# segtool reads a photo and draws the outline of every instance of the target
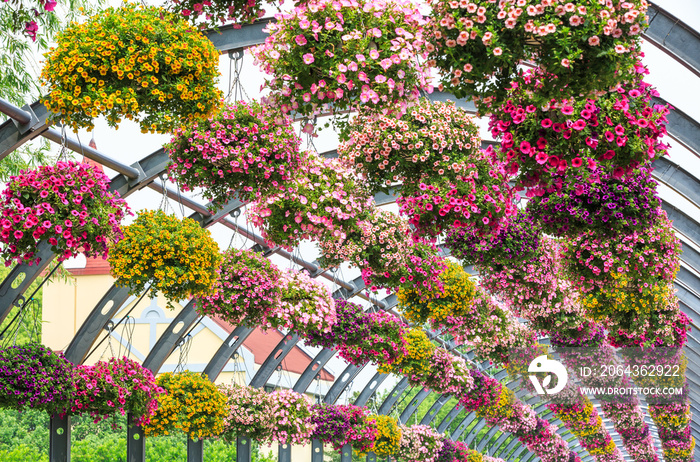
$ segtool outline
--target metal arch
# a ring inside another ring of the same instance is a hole
[[[648,15],[650,18],[648,27],[644,34],[645,38],[654,45],[662,49],[668,54],[682,64],[697,76],[700,77],[700,57],[692,51],[697,51],[700,46],[700,34],[692,28],[683,23],[677,18],[655,4],[649,6]]]
[[[463,410],[458,402],[447,415],[443,419],[437,427],[436,430],[440,433],[444,433],[456,419]]]
[[[441,411],[442,409],[449,401],[453,396],[449,394],[441,394],[438,398],[433,404],[423,417],[420,422],[421,425],[430,425]]]
[[[256,388],[260,388],[264,386],[286,356],[295,346],[300,337],[296,334],[291,333],[287,333],[269,355],[253,377],[249,385]]]
[[[365,406],[371,397],[377,391],[379,387],[390,375],[377,372],[372,378],[366,385],[355,400],[354,405],[359,406]]]
[[[209,361],[204,371],[210,381],[214,382],[225,366],[227,362],[231,359],[238,349],[254,330],[254,329],[244,326],[237,326],[229,335]]]
[[[152,349],[144,360],[142,365],[155,374],[159,372],[164,363],[171,354],[184,338],[188,331],[200,316],[196,310],[196,300],[192,299],[178,314],[168,325],[165,331],[161,335]]]
[[[422,403],[433,391],[426,388],[422,388],[413,398],[406,406],[400,415],[399,422],[406,425]]]
[[[335,404],[336,402],[348,386],[361,371],[364,367],[364,365],[358,366],[351,364],[346,367],[346,368],[341,374],[339,378],[336,379],[324,398],[324,403],[331,404]]]
[[[388,415],[400,397],[403,393],[409,386],[408,380],[406,377],[402,377],[402,378],[394,387],[390,394],[385,398],[380,407],[377,413],[383,415]]]

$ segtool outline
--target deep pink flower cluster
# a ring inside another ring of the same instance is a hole
[[[219,277],[214,286],[213,293],[198,300],[197,305],[197,310],[200,314],[217,316],[234,325],[244,324],[250,327],[261,326],[267,327],[271,325],[269,318],[274,316],[280,301],[280,294],[279,281],[281,274],[278,268],[260,254],[249,250],[229,249],[223,253],[223,261],[218,270]]]
[[[460,229],[476,236],[490,237],[498,233],[502,227],[506,227],[509,217],[514,216],[517,210],[514,202],[513,191],[508,185],[508,178],[503,165],[498,159],[490,145],[487,150],[471,156],[459,164],[459,171],[453,179],[448,177],[423,178],[412,183],[405,183],[396,204],[400,206],[400,214],[408,217],[408,222],[415,227],[414,235],[435,237],[446,231]]]
[[[439,347],[434,350],[432,355],[429,360],[429,371],[423,378],[422,382],[423,386],[429,388],[437,393],[458,395],[473,387],[473,380],[469,372],[468,366],[463,358],[454,355],[443,348]]]
[[[540,195],[560,189],[565,178],[561,174],[589,177],[599,166],[617,178],[631,174],[637,167],[665,154],[668,147],[660,141],[666,132],[665,121],[670,108],[652,104],[651,99],[659,93],[640,78],[632,84],[620,87],[615,91],[607,92],[595,99],[580,99],[554,98],[542,107],[532,103],[532,95],[540,91],[547,77],[543,72],[529,71],[511,85],[507,99],[491,109],[490,129],[493,136],[501,139],[501,151],[506,157],[510,174],[520,172],[519,184],[530,188],[528,196]],[[647,72],[642,66],[638,65],[639,73]]]
[[[230,22],[234,22],[234,28],[241,28],[240,23],[251,22],[259,18],[263,17],[266,11],[263,7],[261,0],[168,0],[166,4],[166,8],[176,13],[181,15],[192,23],[198,24],[200,28],[213,28]],[[265,2],[273,5],[278,2]]]
[[[10,31],[18,32],[22,31],[27,36],[35,43],[39,30],[39,26],[37,20],[43,24],[46,24],[46,20],[42,16],[47,12],[53,12],[57,4],[57,0],[24,0],[9,2],[9,0],[3,0],[4,4],[3,8],[13,9],[10,15],[10,21],[9,23]]]
[[[273,419],[271,395],[262,389],[235,384],[221,385],[218,389],[227,397],[228,414],[224,419],[224,430],[222,436],[229,441],[235,441],[236,437],[245,435],[256,441],[270,441],[272,430],[276,423]]]
[[[481,144],[478,128],[466,112],[451,102],[432,102],[426,98],[422,98],[409,106],[407,112],[400,118],[363,111],[350,122],[349,140],[339,143],[338,152],[341,160],[369,182],[373,189],[386,190],[392,183],[401,182],[413,183],[422,179],[428,184],[433,179],[445,177],[455,180],[456,175],[464,175],[465,161],[483,158],[480,152]]]
[[[312,417],[315,427],[312,437],[327,443],[331,443],[334,449],[340,451],[345,444],[350,444],[354,450],[360,453],[366,453],[371,450],[378,433],[376,420],[370,416],[367,408],[351,405],[337,405],[319,404],[312,407],[313,417]]]
[[[418,98],[421,90],[431,91],[429,69],[418,60],[425,57],[423,31],[424,17],[413,4],[406,0],[322,0],[299,5],[290,13],[276,15],[277,22],[271,22],[265,30],[270,34],[264,44],[252,49],[257,63],[274,78],[266,84],[273,92],[268,101],[285,113],[294,112],[310,119],[319,114],[328,112],[336,114],[366,106],[387,111],[399,108],[399,116],[405,109],[407,102]],[[310,132],[313,128],[310,122],[305,129]]]
[[[203,196],[212,202],[210,206],[214,210],[221,207],[234,197],[246,202],[262,195],[280,190],[283,182],[290,180],[299,167],[299,139],[295,134],[289,118],[255,101],[249,103],[241,101],[226,105],[205,122],[194,122],[190,125],[176,129],[172,139],[164,148],[171,160],[168,170],[171,181],[178,181],[184,191],[203,188]]]
[[[155,413],[157,405],[156,399],[158,394],[166,393],[164,389],[156,385],[152,372],[129,358],[111,358],[106,362],[100,361],[92,365],[80,365],[76,367],[75,381],[77,392],[70,404],[70,414],[88,413],[98,421],[119,414],[123,416],[130,412],[136,424],[146,424]]]
[[[368,191],[362,183],[352,178],[351,172],[341,167],[338,161],[333,159],[322,159],[314,153],[307,153],[302,159],[293,179],[284,182],[283,189],[262,197],[250,207],[248,213],[253,224],[259,228],[269,245],[274,246],[278,245],[289,250],[298,245],[301,240],[308,239],[318,240],[335,239],[343,240],[349,233],[357,228],[357,219],[371,208],[372,199]]]
[[[397,361],[406,354],[406,334],[408,327],[398,318],[386,312],[365,312],[359,305],[343,300],[335,300],[337,321],[329,331],[324,332],[311,330],[306,333],[305,340],[310,345],[337,349],[341,357],[351,364],[359,365],[371,362],[377,365],[390,365]]]
[[[0,242],[6,244],[1,251],[7,267],[13,262],[34,264],[36,247],[41,242],[47,242],[58,255],[59,261],[81,254],[91,257],[107,257],[108,247],[111,242],[121,239],[120,222],[129,209],[125,201],[119,198],[118,193],[108,192],[109,180],[106,175],[89,164],[69,161],[60,161],[54,166],[40,166],[37,170],[25,171],[11,178],[2,194],[0,225]]]

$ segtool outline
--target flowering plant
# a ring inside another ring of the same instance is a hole
[[[179,430],[185,433],[190,439],[197,440],[219,435],[223,431],[224,425],[224,419],[228,414],[225,397],[214,384],[201,374],[189,371],[177,373],[166,373],[159,375],[156,381],[167,393],[158,397],[158,407],[156,412],[149,423],[143,427],[145,436],[152,436],[167,435]]]
[[[116,278],[115,285],[130,287],[130,293],[139,295],[150,285],[149,290],[154,293],[161,291],[168,300],[168,306],[172,307],[171,300],[179,300],[191,296],[205,296],[211,292],[218,275],[216,271],[222,260],[218,247],[208,230],[204,229],[194,220],[187,218],[179,219],[162,211],[152,211],[144,210],[139,212],[135,221],[124,229],[124,238],[115,244],[110,251],[109,260],[112,275]]]
[[[315,425],[313,421],[311,407],[307,397],[304,395],[288,389],[271,391],[270,396],[272,404],[272,410],[271,414],[273,422],[276,422],[272,429],[271,440],[283,444],[304,444],[308,443],[315,429]]]
[[[292,13],[276,15],[277,22],[269,24],[266,30],[270,35],[263,44],[251,51],[265,72],[274,77],[266,84],[272,91],[270,103],[285,113],[294,112],[308,118],[329,111],[335,114],[365,106],[377,109],[405,108],[408,101],[417,99],[421,90],[431,91],[428,68],[418,62],[418,58],[424,58],[423,17],[416,7],[407,0],[378,1],[374,0],[322,0],[297,6]]]
[[[233,22],[235,26],[241,27],[239,23],[250,22],[265,15],[265,11],[260,0],[168,0],[167,5],[167,9],[182,16],[194,24],[198,24],[202,29],[215,27],[228,22]],[[271,2],[273,5],[277,2]]]
[[[46,411],[50,415],[63,411],[66,404],[75,395],[75,388],[73,376],[73,365],[62,356],[39,344],[31,343],[23,346],[13,346],[0,351],[0,408],[13,408],[19,410],[28,408]]]
[[[373,451],[377,456],[382,458],[396,455],[399,451],[402,438],[402,429],[398,424],[396,420],[389,416],[383,415],[372,415],[371,417],[375,419],[377,423],[378,434],[374,444]]]
[[[49,92],[43,101],[48,110],[56,114],[56,118],[74,130],[81,128],[94,129],[93,119],[100,114],[105,115],[110,126],[117,126],[123,117],[139,122],[143,132],[166,132],[187,121],[204,118],[217,107],[223,95],[215,86],[218,75],[218,54],[211,42],[185,22],[157,7],[147,7],[126,3],[119,8],[110,7],[81,24],[72,24],[56,36],[57,47],[48,52],[41,77]]]
[[[203,196],[212,202],[211,208],[220,208],[234,196],[244,201],[254,200],[256,196],[282,189],[282,183],[290,180],[299,163],[299,138],[295,135],[290,119],[255,101],[248,103],[241,101],[225,106],[206,121],[195,121],[187,126],[177,128],[169,144],[164,145],[171,161],[168,168],[170,179],[179,182],[185,191],[203,187]]]
[[[592,231],[599,235],[611,235],[630,234],[635,231],[640,232],[655,223],[660,213],[661,200],[656,194],[656,182],[651,175],[651,167],[643,166],[632,172],[629,176],[617,177],[610,173],[596,169],[590,178],[574,174],[553,177],[557,183],[561,178],[561,189],[545,193],[541,196],[535,196],[527,204],[528,213],[536,218],[541,222],[544,232],[557,236],[576,236],[583,232]]]
[[[319,404],[312,407],[313,419],[316,428],[312,436],[326,443],[331,443],[335,450],[341,450],[344,444],[350,444],[357,453],[364,454],[371,450],[378,433],[376,420],[369,416],[368,409],[352,405],[337,405]]]
[[[429,360],[429,365],[428,372],[424,377],[421,384],[437,393],[443,394],[450,393],[456,395],[466,390],[470,390],[473,385],[473,381],[466,364],[465,360],[452,354],[443,348],[438,347],[434,349],[433,353]]]
[[[10,3],[9,0],[4,0],[6,4],[10,5],[3,8],[13,9],[8,16],[11,20],[9,32],[17,32],[21,31],[35,42],[39,28],[36,20],[48,12],[52,13],[57,4],[57,0],[15,0]],[[42,17],[43,21],[39,22],[45,22],[46,17]]]
[[[491,146],[486,150],[480,151],[460,163],[455,180],[445,177],[430,179],[423,178],[416,182],[404,184],[401,195],[397,200],[400,214],[408,217],[408,223],[416,227],[414,234],[421,236],[437,236],[443,232],[454,228],[463,229],[478,236],[493,236],[503,227],[507,226],[508,217],[515,215],[517,210],[513,198],[513,191],[508,184],[508,177],[502,164]]]
[[[273,317],[280,299],[279,281],[281,274],[278,268],[259,253],[248,250],[229,249],[223,253],[223,262],[217,270],[219,276],[213,286],[213,292],[199,299],[197,305],[197,309],[200,314],[218,316],[222,319],[234,325],[244,324],[250,327],[261,325],[270,325],[269,317]]]
[[[445,244],[450,250],[451,255],[461,260],[464,265],[490,265],[495,267],[506,266],[514,266],[535,256],[539,245],[539,237],[541,233],[540,226],[530,213],[519,211],[513,219],[494,236],[478,236],[468,232],[461,228],[455,229],[448,234]]]
[[[392,364],[405,355],[406,336],[407,326],[396,317],[386,312],[364,312],[361,306],[344,300],[335,300],[336,314],[336,322],[329,331],[324,332],[311,330],[305,334],[305,342],[310,345],[337,349],[341,357],[350,363],[356,365],[364,364],[369,361],[378,364]]]
[[[108,192],[109,178],[88,163],[58,162],[56,166],[40,166],[37,170],[25,171],[16,176],[12,176],[3,193],[0,242],[6,244],[1,252],[7,266],[12,262],[33,264],[37,245],[41,242],[48,242],[60,261],[81,254],[92,257],[107,256],[109,243],[122,237],[120,223],[125,213],[129,211],[128,205],[116,193]]]
[[[106,362],[100,361],[92,365],[80,365],[75,367],[75,376],[76,394],[70,402],[70,414],[88,413],[98,421],[109,416],[114,416],[118,413],[123,416],[129,413],[134,417],[134,423],[141,425],[147,425],[156,413],[157,403],[165,391],[155,379],[151,371],[125,356],[121,358],[111,358]]]
[[[476,286],[469,276],[460,265],[447,260],[446,263],[447,269],[439,276],[443,286],[441,290],[434,289],[430,292],[424,291],[419,292],[417,288],[402,288],[397,291],[397,297],[401,311],[408,321],[420,325],[429,320],[438,326],[449,317],[464,317],[470,315],[474,309],[475,299],[478,295]]]
[[[690,319],[679,308],[678,299],[669,292],[669,296],[665,299],[665,303],[657,305],[653,314],[640,320],[638,315],[619,315],[608,322],[609,328],[608,341],[612,346],[617,347],[639,346],[644,348],[661,347],[669,347],[680,348],[687,342],[687,333],[690,328]]]
[[[352,179],[350,171],[342,168],[336,159],[323,159],[314,153],[307,153],[302,159],[293,179],[284,183],[284,189],[263,197],[249,208],[249,215],[253,224],[262,230],[262,234],[270,246],[278,245],[289,250],[296,246],[304,239],[344,239],[348,233],[356,228],[356,220],[368,210],[372,202],[372,198],[363,184]]]
[[[410,231],[407,224],[395,214],[375,208],[366,218],[357,222],[358,230],[350,235],[344,240],[326,240],[318,243],[323,255],[320,260],[324,266],[336,266],[345,261],[350,262],[361,268],[363,281],[374,292],[380,287],[392,288],[407,287],[416,287],[422,290],[432,290],[436,284],[439,288],[439,276],[445,268],[445,263],[437,254],[435,247],[419,242],[412,242],[409,236]]]
[[[501,150],[506,156],[510,174],[520,171],[519,184],[533,188],[527,193],[530,197],[561,188],[563,179],[561,175],[590,177],[599,165],[616,178],[631,174],[638,166],[665,154],[667,146],[659,140],[666,132],[665,123],[669,107],[652,104],[651,98],[658,95],[657,91],[639,78],[631,84],[603,94],[596,99],[567,99],[560,95],[540,106],[532,100],[532,95],[541,92],[546,77],[539,71],[529,71],[509,90],[507,98],[493,108],[489,126],[493,136],[501,138]],[[636,69],[642,74],[647,71],[639,64]]]
[[[298,333],[313,331],[328,332],[336,322],[335,302],[327,285],[320,281],[312,278],[305,272],[293,270],[289,270],[282,273],[279,279],[279,289],[280,297],[278,305],[275,309],[273,318],[268,318],[268,322],[275,327],[282,327],[293,330]]]
[[[227,413],[224,418],[224,426],[222,435],[227,441],[234,442],[236,437],[245,435],[256,441],[269,441],[275,424],[272,412],[272,396],[263,390],[254,387],[232,384],[219,386],[219,389],[227,399]]]
[[[465,443],[458,441],[454,441],[444,436],[442,439],[443,444],[436,459],[436,462],[484,462],[485,458],[478,452],[467,447]]]
[[[399,450],[397,454],[397,459],[403,462],[435,462],[444,443],[441,435],[428,426],[422,425],[415,425],[411,426],[401,426],[402,433]]]
[[[516,2],[497,2],[489,0],[432,0],[432,33],[429,38],[431,63],[440,70],[441,82],[459,97],[471,95],[487,99],[500,99],[503,95],[500,89],[506,88],[518,71],[517,64],[522,61],[530,61],[558,77],[547,81],[536,104],[564,91],[567,96],[590,95],[618,84],[626,78],[636,62],[640,46],[640,35],[647,22],[647,2],[643,0],[599,2],[573,0],[567,3],[554,1],[522,0]]]
[[[413,328],[408,330],[406,337],[406,354],[393,364],[381,364],[377,371],[384,373],[395,373],[406,376],[409,380],[415,383],[422,383],[425,377],[430,371],[430,361],[435,349],[435,347],[422,329]]]
[[[679,257],[681,250],[680,241],[673,231],[673,227],[664,210],[660,210],[656,224],[642,231],[632,233],[621,238],[609,237],[600,237],[593,231],[583,233],[567,241],[563,248],[562,256],[567,276],[578,287],[587,291],[613,286],[621,289],[640,290],[652,286],[658,282],[671,282],[679,268]]]
[[[495,404],[498,400],[501,394],[502,385],[496,380],[475,369],[470,369],[469,373],[472,379],[473,387],[470,392],[462,394],[459,398],[460,403],[467,412],[476,412],[483,416],[487,409]]]
[[[451,102],[432,102],[426,98],[422,98],[415,103],[409,105],[405,114],[399,120],[391,115],[384,115],[369,111],[363,111],[350,122],[348,140],[339,143],[338,150],[341,161],[346,165],[353,168],[365,179],[373,190],[387,190],[391,183],[419,180],[424,177],[429,184],[431,178],[440,178],[445,176],[453,179],[467,166],[461,162],[466,159],[478,158],[481,145],[478,128],[467,113]]]

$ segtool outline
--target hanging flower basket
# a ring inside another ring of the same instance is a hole
[[[383,2],[371,0],[346,0],[340,1],[323,0],[297,6],[292,13],[276,15],[277,22],[269,24],[266,30],[270,34],[265,43],[252,50],[258,64],[273,77],[266,85],[273,91],[268,101],[286,113],[292,112],[310,119],[319,114],[335,113],[337,122],[343,122],[338,115],[365,106],[378,110],[405,108],[408,101],[417,99],[421,90],[432,91],[429,82],[429,71],[418,59],[424,59],[423,16],[410,1],[394,0]]]
[[[151,436],[169,435],[181,431],[190,439],[198,440],[219,435],[224,429],[224,419],[228,414],[225,397],[214,384],[201,374],[189,371],[177,373],[165,373],[158,376],[157,383],[167,393],[158,397],[157,411],[148,424],[143,426],[144,436]]]
[[[438,456],[444,443],[441,435],[428,426],[422,425],[415,425],[411,426],[401,426],[402,433],[400,447],[397,456],[398,460],[405,462],[436,462]]]
[[[517,213],[513,191],[508,184],[509,175],[505,173],[504,167],[497,157],[490,145],[487,150],[481,151],[459,164],[459,172],[453,180],[447,177],[433,178],[421,178],[415,182],[403,186],[401,195],[397,200],[400,214],[408,217],[408,223],[415,226],[414,235],[434,237],[453,229],[462,229],[477,236],[489,237],[497,234],[502,227],[506,227],[508,218]]]
[[[123,236],[119,226],[124,214],[130,212],[126,202],[119,198],[118,193],[108,192],[109,178],[88,163],[57,162],[55,167],[45,166],[13,176],[3,192],[0,242],[4,243],[2,255],[7,265],[11,262],[34,264],[36,248],[42,242],[47,242],[58,255],[59,261],[82,254],[91,257],[101,256],[106,259],[109,245]]]
[[[402,428],[400,428],[396,420],[389,416],[383,415],[371,415],[377,422],[378,434],[374,444],[373,451],[378,457],[383,458],[396,455],[399,451],[402,438]]]
[[[157,401],[163,397],[164,391],[156,381],[151,371],[130,359],[123,357],[121,358],[111,358],[107,361],[100,361],[92,365],[82,365],[76,366],[75,373],[76,394],[70,405],[70,414],[76,414],[89,413],[97,422],[108,417],[124,416],[128,413],[132,414],[135,424],[144,425],[148,424],[155,414],[158,406]]]
[[[264,16],[266,11],[263,7],[263,2],[259,0],[167,0],[165,7],[176,14],[180,15],[185,19],[202,29],[214,28],[227,23],[233,23],[235,28],[241,28],[240,23],[249,23]],[[277,5],[277,2],[265,2],[273,5]]]
[[[595,100],[579,98],[574,100],[556,94],[547,104],[537,105],[532,95],[541,91],[545,74],[535,71],[527,71],[509,91],[507,97],[491,109],[490,128],[493,136],[501,139],[501,151],[505,155],[509,173],[519,173],[518,185],[529,187],[528,198],[561,189],[564,177],[589,179],[598,166],[618,178],[631,174],[636,168],[664,155],[668,147],[660,140],[666,132],[665,122],[669,107],[652,104],[652,97],[659,95],[656,90],[636,76],[634,83],[603,94]],[[640,73],[648,72],[638,63],[636,70]]]
[[[564,246],[562,256],[567,278],[580,290],[589,291],[614,287],[634,293],[660,282],[670,283],[674,279],[680,264],[681,244],[673,229],[672,223],[668,219],[664,210],[659,210],[657,224],[640,232],[635,232],[627,236],[610,238],[600,237],[595,232],[587,232],[569,240]]]
[[[617,178],[606,171],[595,171],[589,179],[582,176],[561,176],[562,188],[533,198],[527,204],[528,213],[537,218],[542,224],[543,231],[551,235],[563,237],[574,237],[584,232],[593,231],[599,236],[617,236],[640,232],[656,223],[660,209],[661,202],[656,192],[657,183],[651,176],[651,165],[637,169],[629,175]]]
[[[213,292],[199,299],[197,305],[197,311],[203,315],[216,316],[233,325],[245,325],[251,327],[270,325],[269,318],[274,316],[280,300],[279,280],[281,275],[279,269],[259,253],[248,250],[229,249],[223,253],[223,262],[217,271],[219,276],[213,287]]]
[[[234,442],[238,436],[246,436],[255,441],[269,441],[276,423],[273,419],[273,408],[271,395],[263,390],[252,387],[233,384],[220,386],[220,391],[227,397],[227,414],[224,418],[224,428],[222,436],[227,442]]]
[[[432,0],[431,30],[429,34],[431,63],[438,68],[441,78],[441,85],[459,97],[475,96],[482,99],[502,99],[504,90],[519,72],[518,62],[528,61],[558,77],[547,79],[533,104],[537,106],[562,93],[567,97],[590,96],[615,86],[629,78],[637,61],[641,43],[641,34],[647,23],[647,2],[643,0],[600,2],[574,0],[565,4],[557,2],[543,3],[531,0],[522,1],[517,4],[484,0],[472,0],[455,3],[451,0]]]
[[[299,166],[299,138],[295,135],[290,119],[255,101],[248,103],[240,101],[225,106],[205,122],[196,121],[184,127],[177,128],[169,144],[164,147],[171,160],[168,170],[170,179],[179,183],[185,191],[203,187],[203,196],[211,202],[210,208],[216,210],[237,196],[241,201],[250,201],[261,195],[275,192],[283,187],[283,183],[289,181]]]
[[[325,443],[330,443],[336,451],[340,451],[345,444],[350,444],[355,452],[365,454],[372,449],[378,432],[376,420],[369,416],[369,411],[365,408],[352,405],[337,405],[319,404],[312,407],[313,421],[316,427],[312,437],[320,440]]]
[[[480,453],[467,447],[466,444],[460,441],[455,441],[444,436],[442,439],[443,444],[436,459],[436,462],[503,462],[503,459],[500,459],[484,456]]]
[[[401,287],[412,288],[429,291],[440,289],[439,276],[446,267],[443,259],[437,256],[436,247],[420,242],[413,242],[407,223],[394,214],[375,208],[366,218],[357,222],[358,230],[348,235],[346,239],[327,239],[317,243],[322,252],[321,263],[325,266],[337,266],[344,262],[350,262],[361,269],[363,281],[370,290],[376,292],[379,288],[396,289]]]
[[[20,410],[31,409],[46,411],[50,415],[65,411],[65,407],[75,395],[75,386],[73,376],[73,365],[61,355],[42,345],[33,343],[22,346],[13,346],[0,351],[0,408],[7,408]]]
[[[168,306],[172,307],[172,301],[177,301],[192,297],[202,297],[210,294],[218,277],[217,270],[222,260],[217,243],[213,240],[209,231],[203,228],[194,220],[187,218],[179,219],[162,211],[139,211],[135,221],[124,229],[124,238],[115,244],[110,251],[109,261],[112,275],[116,278],[115,284],[119,286],[129,286],[131,294],[140,295],[148,287],[153,294],[160,292],[168,299]]]
[[[341,357],[348,362],[355,365],[363,365],[369,362],[376,364],[393,364],[406,354],[406,342],[405,338],[408,327],[395,316],[385,312],[365,312],[360,306],[346,300],[335,300],[336,322],[329,331],[323,332],[316,330],[309,330],[305,336],[305,342],[310,345],[337,349]]]
[[[428,372],[424,377],[420,385],[428,388],[439,394],[453,394],[457,396],[461,393],[470,390],[473,386],[473,382],[468,370],[465,360],[452,354],[443,348],[438,347],[434,350],[429,362],[430,366]]]
[[[125,118],[139,122],[142,132],[167,132],[188,121],[206,118],[218,105],[223,94],[215,87],[218,76],[219,55],[210,41],[184,21],[156,7],[147,7],[126,3],[119,8],[108,8],[81,24],[73,23],[56,36],[57,47],[46,54],[46,61],[41,75],[42,83],[48,87],[48,93],[43,102],[56,119],[74,130],[81,128],[94,129],[94,118],[103,114],[110,126],[116,126]]]
[[[511,266],[516,267],[519,263],[535,258],[539,244],[539,237],[542,232],[541,227],[537,221],[533,218],[533,214],[519,210],[515,216],[509,222],[507,228],[501,228],[497,235],[492,237],[484,236],[478,236],[462,228],[454,229],[447,237],[445,244],[453,257],[460,259],[463,265],[490,265],[494,267]]]
[[[272,410],[271,415],[275,424],[272,431],[271,440],[280,444],[308,444],[315,428],[312,416],[311,406],[307,396],[288,389],[282,389],[271,392],[270,397],[272,404]]]
[[[429,372],[430,364],[430,359],[434,353],[435,347],[422,329],[411,328],[406,335],[406,354],[396,362],[390,365],[381,364],[377,371],[383,373],[394,373],[406,376],[411,382],[421,384],[426,376]]]
[[[357,227],[356,220],[371,208],[372,198],[364,184],[352,178],[350,171],[341,167],[337,160],[322,159],[314,153],[306,153],[292,180],[285,182],[283,191],[279,191],[264,197],[250,207],[248,211],[252,223],[261,230],[263,236],[270,246],[280,246],[290,251],[305,239],[319,240],[330,239],[344,239],[346,235]]]
[[[341,161],[346,165],[355,169],[368,183],[372,189],[388,191],[389,186],[398,182],[414,182],[422,179],[429,183],[434,179],[447,178],[454,180],[466,166],[461,161],[480,156],[481,141],[478,128],[467,113],[450,102],[434,102],[422,97],[417,103],[409,105],[405,114],[400,118],[363,111],[349,123],[349,140],[339,144],[338,151]],[[401,186],[397,185],[394,190],[400,190]]]
[[[312,278],[305,272],[293,270],[289,270],[281,274],[279,281],[279,287],[280,299],[274,313],[274,318],[267,318],[274,327],[279,328],[291,329],[300,334],[304,334],[310,331],[317,332],[328,332],[336,322],[335,302],[327,285],[320,281]]]

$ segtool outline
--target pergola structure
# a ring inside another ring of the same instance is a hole
[[[341,286],[334,295],[343,298],[360,297],[371,302],[374,309],[390,310],[397,304],[395,294],[381,300],[366,296],[361,278],[346,282],[320,267],[280,248],[268,248],[261,236],[229,219],[239,213],[243,203],[234,199],[214,215],[204,205],[182,196],[157,180],[166,170],[169,158],[162,148],[128,166],[71,138],[63,140],[60,132],[49,125],[47,109],[39,102],[19,108],[0,99],[0,111],[10,118],[0,126],[0,160],[28,141],[40,136],[59,143],[119,173],[111,182],[110,188],[124,197],[147,187],[179,201],[193,212],[191,217],[205,227],[219,223],[255,242],[254,249],[266,256],[276,254],[293,261],[309,272],[312,277],[323,277]],[[695,212],[686,212],[665,201],[662,205],[684,245],[675,285],[681,308],[693,321],[700,320],[700,253],[690,243],[700,248],[700,176],[664,157],[655,162],[654,178],[698,208]],[[445,432],[457,421],[459,426],[448,436],[454,439],[464,437],[470,447],[496,457],[527,462],[538,459],[506,432],[494,440],[498,427],[478,435],[487,425],[483,419],[454,406],[440,423],[434,420],[449,401],[450,395],[440,395],[425,416],[414,416],[419,406],[433,392],[422,389],[404,406],[405,397],[412,391],[406,378],[396,384],[379,408],[379,413],[387,414],[397,408],[402,423],[416,417],[423,424],[433,424],[439,432]],[[643,37],[700,78],[700,33],[656,5],[649,8],[650,25]],[[82,363],[97,340],[104,335],[108,324],[128,298],[128,289],[112,286],[92,310],[65,351],[66,358],[76,364]],[[0,323],[5,319],[13,307],[22,307],[26,302],[24,294],[31,283],[37,279],[55,257],[49,246],[42,244],[37,249],[38,265],[17,265],[0,285]],[[191,300],[165,330],[142,363],[156,374],[199,317]],[[231,26],[208,32],[207,36],[221,53],[233,54],[265,40],[267,19],[236,29]],[[668,114],[668,135],[700,159],[700,123],[677,109]],[[700,347],[697,324],[693,322],[684,351],[688,361],[687,376],[692,411],[700,416]],[[253,330],[240,325],[230,334],[207,364],[205,371],[213,381]],[[50,425],[50,462],[62,462],[70,460],[70,418],[52,417]],[[299,336],[289,333],[273,350],[253,377],[250,386],[262,387],[299,340]],[[552,423],[560,425],[559,433],[581,457],[584,462],[593,460],[573,435],[552,414],[538,397],[525,398],[527,394],[515,381],[507,384],[523,399]],[[329,349],[322,349],[292,387],[295,392],[305,392],[335,352]],[[323,400],[327,403],[335,403],[364,367],[349,365],[336,379]],[[140,462],[145,460],[144,438],[139,427],[130,426],[128,430],[127,461]],[[355,402],[364,406],[388,376],[377,372],[364,387]],[[202,461],[202,443],[189,440],[188,445],[188,462]],[[251,443],[244,438],[238,438],[238,461],[250,461]],[[503,369],[484,363],[479,367],[499,380],[507,375]],[[607,429],[626,457],[630,459],[610,421],[603,419]],[[312,461],[323,461],[323,447],[315,440],[311,449]],[[280,445],[279,461],[291,461],[291,447]],[[395,198],[381,193],[374,196],[378,206],[392,202]],[[691,422],[691,432],[700,441],[700,423]],[[341,461],[351,461],[351,450],[346,446],[341,452]],[[456,103],[467,111],[474,111],[474,105],[463,100]],[[660,446],[654,423],[647,417],[656,445]],[[450,95],[435,92],[431,99],[446,100]],[[332,158],[336,152],[321,154]],[[695,460],[700,462],[700,452],[696,452]],[[446,344],[445,348],[454,349],[454,345]],[[370,454],[368,461],[376,459]]]

